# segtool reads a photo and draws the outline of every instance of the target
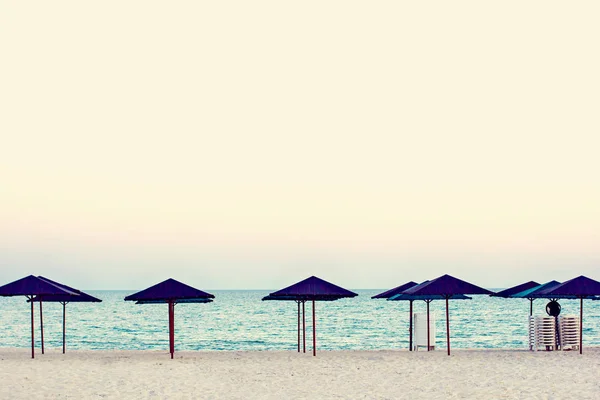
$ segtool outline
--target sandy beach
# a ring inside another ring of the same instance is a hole
[[[170,360],[167,351],[71,351],[64,355],[57,349],[51,349],[31,360],[28,349],[5,349],[0,349],[0,399],[156,399],[296,399],[313,398],[336,399],[562,399],[596,399],[600,394],[600,348],[587,348],[582,356],[574,352],[534,352],[515,350],[457,350],[449,358],[444,351],[410,353],[406,351],[322,351],[315,359],[311,355],[292,352],[177,352],[174,360]]]

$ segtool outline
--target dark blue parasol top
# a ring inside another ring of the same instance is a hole
[[[388,299],[399,294],[400,294],[406,290],[413,287],[417,285],[417,283],[412,281],[409,282],[404,284],[388,290],[376,295],[371,297],[373,299]]]
[[[531,288],[518,293],[516,293],[510,296],[512,298],[525,298],[529,299],[542,298],[550,298],[553,296],[546,295],[544,292],[547,290],[552,289],[560,285],[561,283],[554,280]],[[565,297],[560,296],[556,298],[565,298]]]
[[[357,294],[314,276],[312,276],[304,280],[280,290],[272,293],[268,297],[280,297],[290,299],[290,296],[296,300],[335,300],[347,297],[355,297]]]
[[[18,296],[22,295],[27,296],[38,296],[57,295],[78,296],[79,294],[64,287],[62,287],[51,282],[32,275],[30,275],[0,287],[0,296]]]
[[[442,276],[409,289],[403,292],[406,294],[417,296],[433,296],[440,295],[448,298],[458,294],[492,294],[493,292],[449,275],[444,275]]]
[[[79,290],[60,283],[56,282],[44,277],[40,276],[38,278],[61,288],[68,291],[75,293],[75,295],[62,294],[58,295],[51,295],[37,296],[32,299],[27,301],[40,301],[40,299],[44,302],[58,302],[62,303],[75,302],[102,302],[102,300],[88,294]]]
[[[530,281],[525,283],[512,287],[490,295],[490,296],[495,297],[509,298],[516,294],[536,287],[540,285],[540,284],[534,281]]]
[[[582,298],[600,295],[600,282],[580,275],[579,277],[575,278],[553,287],[544,289],[541,294],[554,298],[568,296],[573,296],[578,298]]]
[[[171,278],[141,291],[125,297],[125,301],[137,301],[141,304],[146,303],[156,303],[173,301],[197,299],[210,299],[214,298],[214,295],[208,293],[192,287]]]

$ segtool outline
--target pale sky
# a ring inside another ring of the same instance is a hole
[[[0,7],[0,285],[33,273],[85,289],[140,289],[171,277],[203,289],[277,289],[314,274],[348,288],[388,288],[411,280],[420,281],[448,273],[486,287],[504,287],[528,281],[566,280],[582,274],[600,280],[600,53],[598,49],[600,4],[596,1],[429,1],[129,1],[3,1]]]

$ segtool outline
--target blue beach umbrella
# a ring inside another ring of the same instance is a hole
[[[437,296],[441,296],[446,301],[446,319],[447,341],[447,347],[448,355],[450,355],[450,338],[449,315],[449,309],[448,300],[458,295],[477,294],[491,295],[493,292],[470,283],[448,275],[444,275],[433,280],[425,282],[421,285],[415,286],[405,291],[404,294],[415,296],[422,296],[423,299],[433,299]],[[428,329],[427,336],[429,342],[429,319],[426,324]],[[430,347],[428,342],[428,349]]]
[[[541,285],[534,281],[530,281],[513,287],[508,288],[496,293],[491,294],[490,297],[513,298],[517,294],[527,290],[533,289]],[[530,315],[532,315],[532,304],[534,299],[532,298],[530,301]]]
[[[548,299],[552,301],[555,301],[559,299],[575,299],[578,297],[567,295],[552,295],[548,294],[548,291],[560,285],[561,283],[557,281],[553,280],[548,282],[517,293],[515,293],[509,296],[511,298],[524,298],[530,300],[530,317],[532,314],[533,308],[532,304],[535,299]]]
[[[580,276],[555,286],[553,286],[544,290],[539,294],[550,296],[550,298],[578,298],[580,301],[580,330],[579,334],[580,342],[579,346],[580,354],[582,354],[583,303],[583,299],[589,299],[594,297],[600,295],[600,282],[597,281],[584,276]]]
[[[44,340],[43,325],[42,302],[42,297],[44,302],[57,302],[63,305],[63,334],[62,338],[63,342],[63,355],[66,351],[66,304],[73,302],[101,302],[102,300],[81,291],[60,283],[51,280],[42,276],[38,276],[38,278],[70,292],[76,293],[75,295],[65,294],[37,296],[32,299],[28,300],[28,302],[39,302],[40,308],[41,345],[42,353],[44,355]]]
[[[38,296],[41,311],[42,304],[42,300],[47,296],[65,295],[78,296],[79,294],[59,286],[48,281],[32,275],[30,275],[0,287],[0,296],[5,296],[9,297],[14,296],[25,296],[30,300]],[[32,300],[31,305],[31,353],[33,359],[35,355],[34,348],[34,303]]]
[[[316,356],[316,336],[315,301],[334,301],[343,298],[349,298],[359,295],[341,287],[314,276],[311,277],[275,292],[270,293],[264,300],[296,300],[298,304],[302,303],[303,315],[304,313],[304,305],[306,301],[312,301],[313,341],[313,356]],[[304,321],[304,352],[306,352],[306,342],[305,338],[306,330]]]
[[[205,303],[212,302],[215,296],[211,294],[192,287],[171,278],[164,281],[139,292],[135,293],[124,298],[125,301],[136,301],[136,304],[168,304],[169,312],[169,337],[171,360],[174,356],[174,308],[175,304],[184,303]]]
[[[388,300],[393,297],[404,292],[404,291],[417,285],[416,282],[411,281],[401,285],[393,288],[378,294],[371,297],[371,299],[386,299]],[[412,326],[413,304],[413,300],[409,300],[409,351],[412,351]]]
[[[410,332],[409,337],[409,341],[410,351],[412,351],[412,344],[413,340],[412,335],[413,302],[413,301],[417,300],[421,300],[425,301],[427,309],[427,314],[428,334],[429,332],[429,303],[434,300],[442,300],[446,298],[440,295],[412,295],[401,293],[388,298],[389,301],[409,301],[410,305],[410,323],[409,328]],[[452,296],[451,300],[469,300],[472,298],[461,294]],[[424,281],[421,285],[422,285],[430,281]],[[428,352],[430,348],[430,344],[428,342]],[[428,339],[429,341],[429,334]]]

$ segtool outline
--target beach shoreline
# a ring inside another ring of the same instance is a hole
[[[339,399],[463,399],[468,398],[527,399],[597,398],[600,388],[597,377],[600,366],[600,347],[589,347],[580,355],[576,351],[532,352],[525,349],[457,349],[449,358],[443,350],[410,352],[403,350],[367,350],[320,351],[315,358],[307,350],[306,354],[293,351],[177,351],[174,360],[170,359],[168,351],[150,350],[113,351],[109,350],[72,350],[63,355],[59,348],[47,349],[44,355],[38,352],[35,359],[30,359],[30,348],[0,348],[0,378],[3,384],[0,390],[0,398],[19,399],[23,398],[68,399],[82,398],[137,399],[141,398],[272,399],[332,398]]]

